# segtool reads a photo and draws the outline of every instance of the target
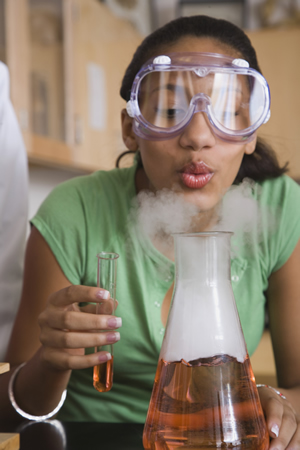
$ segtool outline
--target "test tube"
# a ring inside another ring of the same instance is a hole
[[[97,254],[98,263],[97,274],[97,286],[106,290],[109,291],[112,304],[112,310],[111,315],[115,314],[116,281],[117,275],[117,260],[120,256],[116,253],[100,252],[102,253]],[[111,359],[94,367],[93,376],[93,387],[100,392],[107,392],[112,388],[113,382],[113,362],[114,358],[113,353],[113,344],[110,344],[94,348],[96,353],[97,352],[105,350],[111,354]],[[101,303],[96,303],[96,314],[100,312]]]

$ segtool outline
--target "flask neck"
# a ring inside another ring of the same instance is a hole
[[[230,280],[231,273],[230,258],[230,243],[231,233],[221,232],[213,232],[209,233],[181,234],[175,235],[175,253],[177,280],[189,280],[193,279],[209,285],[218,283],[223,281]]]
[[[209,233],[179,234],[174,236],[176,244],[176,281],[170,310],[160,357],[168,362],[184,360],[188,362],[220,355],[228,355],[242,363],[245,359],[247,352],[234,297],[231,284],[230,273],[230,239],[231,233],[221,232],[213,232]]]

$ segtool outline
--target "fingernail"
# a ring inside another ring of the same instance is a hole
[[[271,428],[271,432],[276,436],[274,437],[278,437],[279,433],[279,428],[277,424],[274,424]]]
[[[98,357],[99,362],[105,362],[111,359],[111,355],[110,353],[107,353],[103,354],[99,354]]]
[[[112,317],[114,318],[109,318],[107,321],[108,326],[112,328],[118,328],[122,326],[122,318],[118,317]]]
[[[108,299],[109,297],[109,291],[102,289],[103,290],[98,290],[96,294],[97,297],[101,299]]]
[[[107,333],[106,337],[106,341],[109,343],[113,343],[120,340],[120,334],[119,332],[115,332],[113,333]]]

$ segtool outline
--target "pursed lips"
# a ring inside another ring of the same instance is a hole
[[[194,189],[198,189],[204,187],[210,180],[214,174],[214,173],[205,163],[201,161],[202,162],[193,162],[184,166],[180,173],[184,185],[190,188]]]

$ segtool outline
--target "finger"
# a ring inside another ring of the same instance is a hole
[[[95,313],[98,314],[113,314],[115,309],[114,299],[109,299],[105,301],[97,304],[96,303]]]
[[[278,438],[279,432],[282,422],[284,407],[280,399],[271,395],[265,403],[264,407],[266,419],[267,427],[271,438]]]
[[[122,326],[122,319],[118,317],[109,315],[100,315],[85,313],[69,310],[58,311],[53,309],[51,310],[47,310],[41,313],[38,320],[41,330],[46,327],[64,330],[89,331],[97,331],[109,329],[115,329]]]
[[[49,297],[49,301],[52,305],[62,307],[68,306],[74,303],[87,302],[85,303],[92,302],[96,303],[106,301],[110,296],[109,291],[96,287],[85,286],[77,285],[71,285],[54,293]]]
[[[287,407],[284,411],[281,425],[279,429],[278,437],[272,439],[270,446],[270,450],[273,449],[282,450],[288,448],[300,448],[300,447],[290,447],[291,443],[291,439],[293,439],[295,435],[297,428],[297,424],[295,415],[291,409]],[[298,438],[299,440],[299,435]]]
[[[47,351],[44,351],[44,359],[50,364],[58,369],[63,370],[83,369],[95,366],[99,364],[105,363],[111,359],[111,354],[105,351],[95,353],[86,355],[71,355],[67,353],[52,348],[48,348]]]
[[[120,333],[115,331],[103,332],[92,333],[78,332],[72,332],[60,330],[49,328],[44,328],[41,332],[40,339],[41,343],[46,347],[67,349],[74,349],[96,347],[114,343],[120,340]]]
[[[271,396],[268,399],[265,405],[265,412],[267,419],[267,427],[269,431],[269,434],[272,439],[270,446],[270,450],[274,449],[281,450],[286,449],[290,441],[294,435],[297,428],[297,425],[295,413],[291,406],[287,400],[282,400],[279,398]]]
[[[105,314],[110,315],[116,310],[118,305],[118,301],[113,299],[109,299],[104,302],[99,303],[95,304],[90,304],[92,303],[82,306],[81,306],[77,309],[83,312],[95,314]],[[96,311],[96,307],[97,305],[97,309]]]

